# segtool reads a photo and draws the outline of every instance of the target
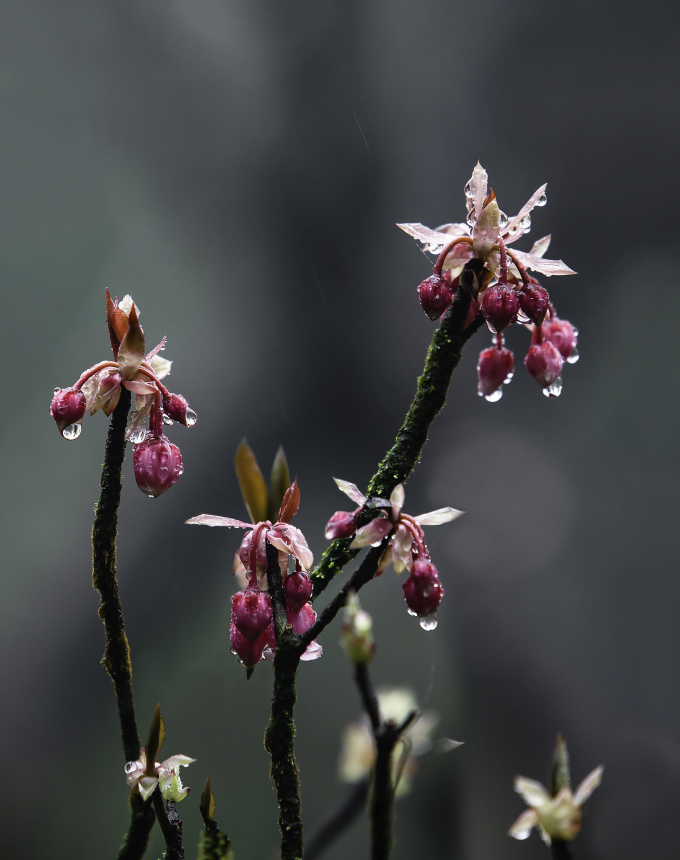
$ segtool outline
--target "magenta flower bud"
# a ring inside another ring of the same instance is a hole
[[[294,633],[298,635],[302,635],[313,625],[316,620],[317,616],[310,603],[305,603],[297,612],[288,607],[287,610],[287,618],[288,622],[292,627]]]
[[[294,572],[286,577],[283,587],[286,597],[288,608],[295,612],[299,612],[302,607],[307,604],[312,594],[313,586],[310,578],[306,573],[300,572]]]
[[[188,427],[192,426],[196,423],[197,417],[195,412],[189,408],[186,400],[182,395],[176,394],[171,394],[163,400],[163,409],[165,414],[171,420]]]
[[[69,388],[56,390],[49,410],[61,433],[69,440],[77,438],[79,431],[66,432],[74,425],[79,425],[86,411],[86,398],[82,392],[71,387]]]
[[[491,347],[481,352],[479,357],[477,369],[479,378],[478,389],[479,393],[485,397],[491,397],[514,372],[514,360],[513,353],[506,348]]]
[[[518,297],[520,308],[532,323],[539,326],[543,323],[550,304],[549,294],[544,288],[539,285],[525,285],[519,293]]]
[[[541,343],[532,345],[529,350],[524,360],[525,366],[529,372],[543,388],[548,388],[557,380],[561,373],[564,359],[558,350],[550,341],[546,340]]]
[[[273,618],[273,613],[271,601],[269,594],[257,588],[248,588],[233,595],[231,599],[232,606],[231,619],[241,634],[250,642],[255,642],[266,630]]]
[[[433,321],[439,318],[446,310],[452,302],[451,288],[445,279],[440,275],[433,275],[421,282],[418,288],[420,302],[423,309],[427,316]]]
[[[410,614],[424,618],[435,613],[444,595],[445,591],[441,585],[436,567],[429,561],[417,560],[414,565],[410,576],[403,586],[404,595]]]
[[[516,321],[520,305],[517,293],[511,288],[506,285],[499,284],[485,289],[480,302],[481,311],[491,329],[495,332],[500,332],[509,325]]]
[[[544,338],[555,346],[565,360],[568,360],[573,354],[577,344],[577,332],[571,324],[566,320],[554,318],[544,325],[543,330]]]
[[[164,436],[160,438],[151,437],[135,446],[133,458],[134,473],[138,487],[145,493],[152,497],[158,497],[176,483],[183,470],[180,449]]]
[[[348,537],[354,534],[356,530],[356,514],[343,511],[338,511],[332,515],[326,526],[325,533],[325,539],[330,540]]]
[[[267,632],[263,632],[254,642],[250,642],[238,629],[233,621],[230,623],[230,632],[231,650],[239,659],[242,664],[247,668],[253,668],[262,658],[264,649],[268,646]]]

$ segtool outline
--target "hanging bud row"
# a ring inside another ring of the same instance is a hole
[[[169,489],[183,473],[180,450],[163,435],[163,426],[177,422],[189,427],[196,423],[196,413],[188,407],[186,399],[180,395],[170,393],[161,380],[169,374],[172,362],[157,355],[165,348],[165,338],[146,355],[144,333],[139,321],[139,311],[129,295],[121,301],[112,300],[107,290],[107,321],[113,359],[101,362],[86,370],[72,387],[55,390],[49,411],[64,439],[75,440],[80,436],[83,419],[88,409],[91,415],[101,410],[109,417],[118,404],[123,387],[135,395],[135,404],[128,416],[126,439],[135,445],[133,460],[135,478],[140,489],[151,497],[157,497]]]
[[[487,172],[478,163],[465,187],[467,215],[465,223],[450,223],[433,230],[418,223],[398,224],[400,228],[422,243],[428,251],[439,255],[431,276],[421,283],[418,289],[421,306],[430,319],[437,320],[451,304],[459,286],[469,294],[472,308],[465,327],[481,312],[490,331],[497,336],[518,322],[532,329],[532,341],[524,362],[527,369],[549,397],[557,397],[562,389],[561,371],[563,362],[573,363],[579,358],[576,349],[577,333],[571,324],[557,317],[548,292],[527,270],[533,270],[546,276],[575,274],[563,261],[543,258],[551,242],[549,235],[536,242],[529,253],[506,248],[531,230],[531,210],[546,205],[545,184],[535,192],[516,216],[510,218],[500,210],[493,190],[489,189]],[[478,364],[478,393],[491,403],[500,400],[503,391],[502,385],[511,381],[514,365],[512,354],[497,340],[493,348],[481,351]]]

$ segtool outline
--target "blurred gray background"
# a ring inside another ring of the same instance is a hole
[[[669,2],[462,2],[147,0],[4,0],[0,33],[0,239],[6,415],[2,426],[1,731],[5,782],[1,851],[5,857],[112,858],[127,825],[126,790],[112,686],[100,664],[103,633],[91,584],[89,536],[107,425],[101,413],[87,421],[77,443],[62,440],[47,413],[53,387],[72,385],[82,369],[109,356],[103,290],[135,296],[150,346],[167,333],[171,389],[185,394],[200,417],[195,429],[170,428],[187,468],[177,487],[154,502],[138,492],[127,461],[120,529],[119,568],[143,735],[159,698],[168,724],[166,752],[191,754],[199,760],[183,774],[196,791],[181,807],[190,858],[199,829],[198,790],[210,774],[222,823],[243,860],[276,856],[276,805],[262,743],[271,689],[271,666],[259,666],[250,684],[228,649],[230,566],[240,536],[233,531],[183,528],[182,521],[200,512],[245,516],[231,460],[244,434],[267,469],[282,442],[302,488],[301,526],[320,557],[325,520],[344,503],[332,475],[366,485],[411,400],[433,327],[419,308],[415,288],[431,269],[415,243],[393,225],[400,220],[434,225],[464,217],[463,186],[480,158],[505,211],[514,213],[541,183],[548,181],[548,207],[536,211],[530,241],[552,231],[552,251],[580,274],[546,282],[560,313],[580,328],[581,363],[565,369],[563,397],[549,402],[520,364],[529,342],[523,329],[509,333],[519,371],[499,404],[476,397],[476,355],[490,340],[484,330],[469,344],[406,497],[414,514],[450,503],[468,512],[456,523],[430,531],[430,547],[447,590],[438,631],[427,635],[408,614],[392,571],[363,591],[363,603],[374,615],[378,649],[373,672],[377,684],[407,683],[442,716],[438,731],[467,743],[452,755],[430,760],[398,809],[395,856],[475,860],[546,857],[539,839],[517,844],[505,832],[524,805],[511,789],[516,773],[544,780],[556,730],[567,733],[576,781],[603,761],[604,783],[587,805],[576,860],[674,855],[680,784],[677,537],[678,501],[678,143],[677,4]],[[335,777],[340,731],[360,710],[334,627],[323,636],[325,656],[299,673],[298,749],[308,833],[343,793]],[[368,856],[364,821],[338,841],[327,857]],[[163,850],[156,832],[150,858]]]

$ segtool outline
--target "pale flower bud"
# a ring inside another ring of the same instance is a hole
[[[357,595],[349,595],[343,613],[341,644],[345,649],[349,660],[355,665],[366,665],[371,662],[375,652],[375,644],[372,629],[373,624],[370,614],[361,609]]]

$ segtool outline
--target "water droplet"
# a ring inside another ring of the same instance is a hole
[[[563,382],[561,377],[558,377],[551,385],[543,389],[543,393],[546,397],[553,398],[560,396],[563,386]]]
[[[497,333],[496,329],[492,326],[490,322],[487,321],[487,325],[490,332],[495,335]],[[494,344],[495,346],[495,341]]]
[[[130,773],[137,768],[137,762],[135,761],[130,761],[125,764],[125,768],[124,769],[126,774]]]
[[[545,192],[544,192],[536,202],[536,206],[541,207],[545,206],[547,203],[547,196]]]
[[[186,427],[190,427],[195,425],[197,421],[197,414],[191,409],[187,409],[186,416]]]
[[[485,396],[485,400],[492,403],[498,401],[502,398],[503,394],[502,388],[498,388],[498,389],[490,394]]]
[[[531,218],[530,214],[527,214],[522,217],[518,223],[518,228],[522,230],[522,231],[526,233],[530,232],[531,226]]]
[[[503,230],[507,225],[509,220],[507,214],[500,210],[499,215],[499,221],[500,229]]]
[[[407,611],[410,616],[414,617],[418,617],[418,613],[413,610],[410,608],[408,608]]]
[[[66,427],[62,432],[62,437],[69,441],[72,441],[78,438],[81,433],[82,429],[82,424],[78,423],[79,424],[72,424]]]
[[[505,379],[503,384],[509,384],[512,380],[514,376],[514,371],[511,371],[507,376]]]
[[[151,498],[155,498],[153,494],[149,494],[148,497]]]
[[[127,426],[130,427],[135,421],[138,415],[137,411],[134,410],[129,413],[128,417]]]
[[[129,440],[134,444],[139,444],[145,440],[147,433],[146,429],[142,427],[143,428],[138,428],[131,432],[129,436]]]
[[[470,180],[466,183],[464,191],[465,195],[468,199],[473,199],[475,195],[475,193],[471,186],[471,180]]]
[[[467,215],[466,222],[469,227],[473,227],[476,221],[475,214],[474,210],[471,210]]]
[[[573,364],[577,363],[580,357],[577,348],[574,348],[569,356],[566,360],[568,364]]]
[[[574,335],[576,337],[578,337],[579,333],[578,329],[574,326],[572,326]]]
[[[517,320],[518,322],[524,324],[530,321],[527,315],[521,310],[518,311]]]
[[[519,229],[517,225],[516,224],[512,226],[508,232],[510,236],[516,236],[519,231]]]
[[[438,618],[436,610],[435,612],[429,615],[421,617],[419,622],[422,629],[426,631],[432,631],[436,629],[438,624]]]
[[[443,251],[444,245],[440,243],[430,243],[427,247],[428,252],[434,254],[438,255]]]
[[[60,387],[56,387],[53,392],[55,395],[59,393],[62,389]]]
[[[168,415],[167,414],[163,413],[162,419],[164,424],[167,426],[171,426],[174,424],[174,420]]]
[[[184,474],[184,467],[182,466],[181,465],[178,472],[178,476],[180,476]]]

